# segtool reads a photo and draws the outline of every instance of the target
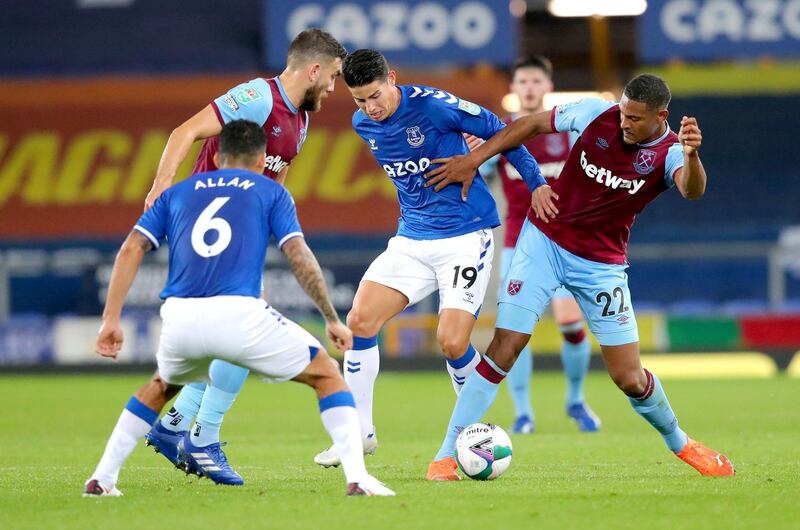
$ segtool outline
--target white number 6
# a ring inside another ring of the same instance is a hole
[[[231,197],[218,197],[211,202],[202,212],[192,228],[191,239],[192,246],[196,253],[202,257],[209,258],[218,255],[226,249],[230,243],[232,235],[231,227],[227,221],[220,217],[215,218],[214,216],[228,201]],[[218,231],[218,237],[215,243],[211,245],[206,244],[204,238],[205,234],[212,229]]]

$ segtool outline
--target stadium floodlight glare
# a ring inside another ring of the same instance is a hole
[[[579,17],[602,16],[606,17],[615,16],[637,16],[643,14],[647,7],[647,0],[550,0],[548,4],[548,9],[551,14],[557,17]]]

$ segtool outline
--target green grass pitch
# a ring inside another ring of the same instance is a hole
[[[247,482],[244,488],[226,488],[185,476],[143,445],[133,453],[119,479],[124,498],[82,499],[80,489],[93,470],[123,404],[147,376],[0,376],[0,403],[4,404],[0,424],[0,528],[85,529],[225,529],[272,528],[323,529],[521,528],[540,529],[772,529],[800,527],[800,380],[785,378],[725,381],[665,381],[666,390],[685,430],[694,437],[729,455],[738,470],[733,479],[705,479],[668,452],[659,436],[639,418],[605,375],[592,374],[587,381],[588,400],[604,421],[600,434],[581,434],[563,415],[563,377],[556,373],[535,375],[533,385],[538,431],[533,435],[513,437],[514,455],[509,472],[494,482],[429,483],[423,480],[426,467],[438,447],[454,400],[451,385],[443,373],[382,373],[376,389],[376,417],[380,446],[376,455],[366,460],[370,471],[398,492],[397,498],[346,498],[341,470],[317,468],[311,458],[329,442],[319,420],[312,391],[297,384],[266,385],[251,377],[223,427],[228,456]],[[507,427],[513,416],[505,387],[486,419]]]

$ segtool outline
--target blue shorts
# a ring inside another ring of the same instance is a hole
[[[507,273],[503,281],[503,289],[499,297],[496,327],[529,334],[544,312],[555,292],[563,286],[574,295],[594,335],[601,345],[615,346],[639,341],[637,326],[629,291],[626,272],[627,266],[595,262],[577,256],[563,249],[547,237],[526,219]]]
[[[497,298],[500,299],[501,295],[505,290],[506,286],[505,280],[514,254],[514,247],[504,247],[501,254],[500,271],[500,282],[498,288]],[[553,294],[553,299],[574,299],[572,293],[561,285]]]

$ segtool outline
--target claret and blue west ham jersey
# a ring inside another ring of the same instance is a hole
[[[468,148],[462,135],[463,131],[487,140],[505,126],[496,115],[475,104],[458,98],[447,92],[423,86],[398,86],[401,92],[401,102],[393,115],[381,122],[372,120],[360,110],[355,111],[352,122],[354,129],[366,142],[375,158],[397,188],[401,213],[397,235],[419,240],[426,240],[453,237],[496,226],[500,223],[494,199],[480,174],[476,175],[467,202],[461,200],[462,185],[450,185],[436,193],[432,187],[426,189],[424,174],[431,168],[431,160],[469,153]],[[523,146],[503,153],[523,177],[531,190],[544,182],[536,162]]]
[[[149,210],[143,214],[134,228],[148,238],[157,249],[164,240],[169,240],[169,269],[167,283],[160,296],[164,299],[171,297],[187,298],[232,295],[259,297],[267,246],[272,235],[280,246],[293,237],[302,236],[292,197],[284,187],[261,175],[242,169],[223,169],[212,172],[197,174],[166,190]]]
[[[297,156],[306,138],[309,119],[308,113],[295,107],[284,92],[279,77],[269,79],[257,78],[236,86],[210,103],[221,125],[240,119],[252,121],[262,126],[268,139],[264,175],[274,178]],[[198,173],[217,170],[212,157],[219,149],[219,137],[215,136],[205,139],[192,173]]]
[[[560,213],[548,223],[541,222],[530,209],[527,218],[550,239],[569,252],[586,259],[602,263],[615,264],[626,264],[626,251],[631,227],[636,217],[649,202],[674,185],[674,174],[683,164],[683,149],[676,134],[668,127],[661,137],[644,144],[629,145],[624,143],[620,127],[621,117],[618,104],[597,99],[587,99],[555,107],[552,113],[552,129],[559,132],[574,132],[579,134],[559,178],[552,183],[552,188],[560,197],[555,203]]]

